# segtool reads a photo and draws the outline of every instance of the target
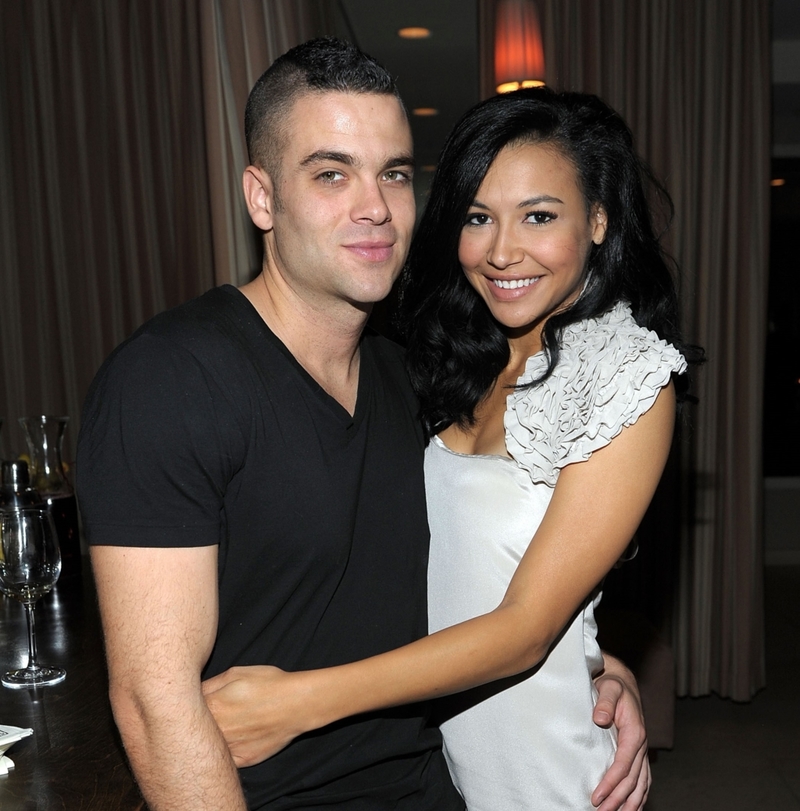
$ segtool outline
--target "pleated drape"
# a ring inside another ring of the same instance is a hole
[[[688,16],[684,87],[698,87],[694,103],[686,108],[686,120],[673,162],[691,163],[691,171],[680,191],[675,253],[688,272],[685,297],[689,328],[708,352],[709,362],[698,378],[698,405],[694,433],[684,442],[687,473],[691,473],[690,503],[696,505],[682,537],[681,577],[675,629],[679,689],[682,694],[698,695],[711,691],[743,701],[764,685],[763,637],[762,403],[766,318],[769,217],[770,96],[768,3],[739,0],[699,4]]]
[[[764,684],[761,495],[761,403],[764,356],[768,246],[769,138],[769,37],[767,0],[538,0],[542,14],[548,85],[597,93],[623,114],[635,133],[638,149],[668,188],[677,209],[667,245],[680,266],[685,332],[689,340],[706,347],[709,362],[695,374],[699,405],[686,408],[690,426],[683,431],[681,453],[681,520],[672,542],[680,546],[679,570],[674,587],[672,637],[677,663],[678,693],[697,696],[710,692],[746,701]],[[484,93],[491,92],[490,70],[483,71]],[[491,9],[482,8],[483,20],[491,20]]]
[[[107,353],[147,317],[207,288],[212,284],[208,190],[201,168],[204,163],[198,18],[190,3],[7,0],[0,7],[0,124],[0,171],[5,202],[0,211],[2,242],[0,333],[0,412],[6,421],[2,436],[4,456],[13,456],[25,447],[15,417],[32,413],[65,413],[74,419],[66,435],[71,448],[77,435],[77,418],[88,383]]]
[[[69,414],[66,457],[72,457],[83,398],[94,373],[111,350],[147,318],[225,281],[241,282],[257,265],[257,242],[249,237],[246,214],[241,206],[240,173],[245,164],[241,121],[246,96],[255,78],[281,50],[325,30],[316,27],[323,18],[321,0],[4,0],[0,5],[0,417],[6,422],[0,434],[0,457],[14,457],[25,448],[15,417],[39,413]]]
[[[331,30],[330,5],[318,0],[299,2],[277,2],[269,0],[201,0],[201,19],[203,39],[203,85],[207,142],[208,172],[211,194],[215,279],[217,283],[241,284],[250,280],[261,267],[261,238],[251,226],[241,190],[241,171],[247,163],[242,124],[245,105],[250,88],[272,61],[292,46],[311,37]]]

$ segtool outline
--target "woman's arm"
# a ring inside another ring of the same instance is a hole
[[[279,750],[299,734],[355,714],[450,694],[527,670],[539,662],[573,614],[619,558],[639,524],[656,487],[668,455],[674,420],[674,395],[671,385],[663,390],[651,409],[585,462],[569,465],[561,472],[551,503],[499,606],[491,612],[430,635],[404,647],[362,661],[326,669],[287,674],[273,668],[234,668],[204,684],[207,703],[218,720],[238,764],[259,761]]]

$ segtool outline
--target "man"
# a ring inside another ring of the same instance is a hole
[[[114,352],[98,375],[87,400],[79,446],[79,496],[92,553],[106,640],[112,706],[134,773],[152,810],[339,808],[456,811],[464,806],[448,778],[437,731],[426,724],[426,707],[414,706],[360,716],[298,739],[276,756],[238,772],[223,736],[204,700],[200,681],[236,665],[273,664],[288,670],[326,667],[389,650],[424,635],[427,534],[422,476],[422,441],[398,349],[364,329],[372,304],[387,296],[406,256],[414,219],[411,137],[407,117],[391,78],[375,62],[344,42],[308,42],[285,55],[259,80],[247,105],[246,132],[252,165],[244,173],[244,190],[251,218],[266,233],[263,273],[239,291],[226,286],[152,320]]]

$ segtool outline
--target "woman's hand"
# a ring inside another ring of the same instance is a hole
[[[310,715],[311,702],[310,683],[312,678],[310,673],[289,673],[272,666],[248,666],[232,668],[204,682],[202,688],[207,705],[222,732],[237,767],[251,766],[272,756],[289,744],[295,737],[315,727],[303,724],[303,719]]]

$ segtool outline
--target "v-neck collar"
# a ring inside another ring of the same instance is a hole
[[[359,343],[359,372],[355,410],[353,415],[322,387],[316,379],[306,370],[280,338],[270,328],[247,297],[233,285],[223,285],[224,292],[230,292],[234,301],[238,301],[256,330],[282,353],[317,398],[323,403],[334,418],[349,432],[355,433],[362,421],[367,408],[371,389],[370,383],[375,372],[368,342],[364,341],[363,333]]]

